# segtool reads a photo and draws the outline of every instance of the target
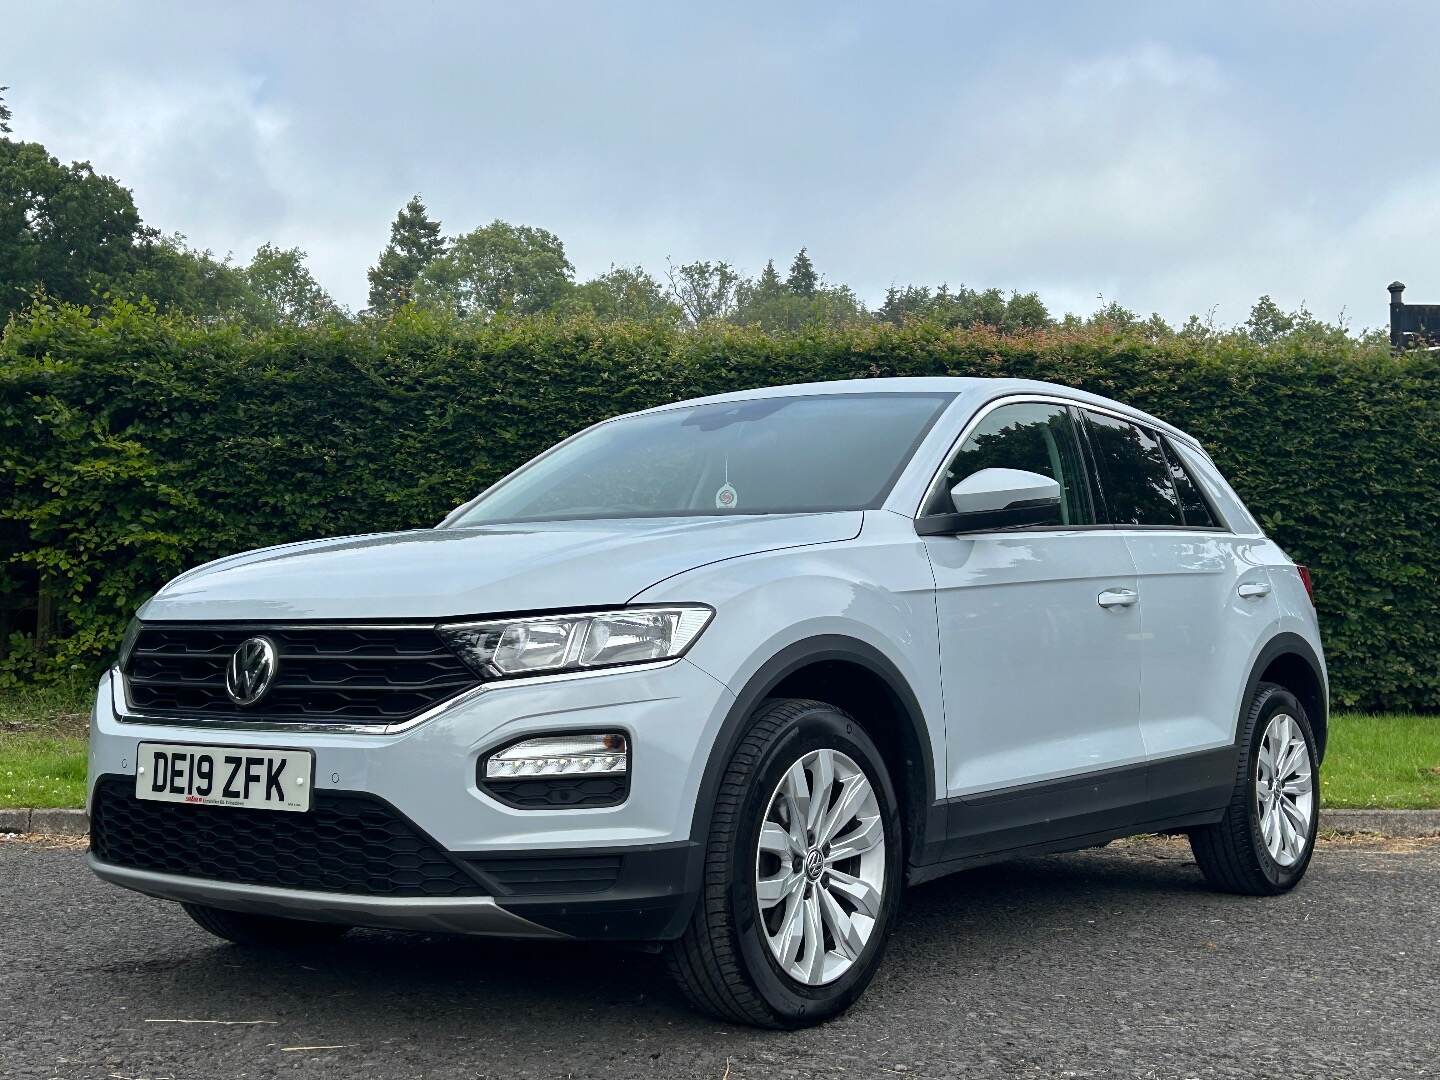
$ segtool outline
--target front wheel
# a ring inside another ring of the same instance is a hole
[[[776,700],[763,705],[727,767],[713,813],[700,901],[685,934],[668,950],[672,973],[694,1005],[723,1018],[767,1027],[792,1028],[817,1023],[843,1011],[858,998],[874,975],[893,921],[901,885],[901,837],[896,796],[881,755],[864,731],[848,715],[827,704],[806,700]]]
[[[1299,699],[1277,684],[1261,683],[1242,726],[1236,785],[1228,808],[1220,823],[1191,830],[1190,841],[1196,860],[1209,883],[1224,891],[1248,895],[1274,895],[1291,889],[1302,879],[1311,860],[1318,823],[1318,757],[1311,723]]]

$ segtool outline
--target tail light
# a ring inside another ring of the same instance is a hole
[[[1310,571],[1307,566],[1297,564],[1296,568],[1312,605],[1314,604],[1314,586],[1312,576]]]

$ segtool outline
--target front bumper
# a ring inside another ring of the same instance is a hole
[[[700,856],[690,834],[696,799],[710,747],[734,699],[727,687],[683,659],[663,665],[583,678],[556,677],[495,684],[464,697],[413,728],[394,734],[362,734],[122,721],[123,700],[109,675],[102,679],[91,723],[89,810],[101,776],[134,777],[138,745],[147,741],[304,749],[314,752],[316,791],[364,792],[388,803],[473,875],[489,895],[458,897],[376,897],[231,882],[91,861],[101,878],[148,894],[225,908],[370,926],[524,936],[553,935],[624,940],[670,938],[680,934],[699,888]],[[619,807],[522,810],[503,805],[476,786],[476,764],[484,754],[520,736],[579,729],[623,730],[632,744],[630,795]],[[544,873],[524,874],[526,861],[596,855],[617,856],[615,880],[602,891],[560,892],[545,888]],[[489,869],[498,865],[523,869],[502,878]]]
[[[89,855],[88,866],[103,880],[156,898],[207,905],[228,910],[279,917],[380,928],[537,938],[564,937],[557,931],[532,923],[500,906],[493,897],[382,897],[237,884],[111,865]]]

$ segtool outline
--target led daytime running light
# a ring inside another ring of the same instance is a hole
[[[617,733],[530,738],[506,747],[491,756],[485,763],[486,779],[513,779],[517,778],[625,774],[628,770],[628,745],[625,737]]]

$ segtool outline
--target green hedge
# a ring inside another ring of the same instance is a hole
[[[1383,348],[1342,341],[1284,342],[1264,349],[1233,336],[1206,343],[1085,329],[1004,336],[989,331],[877,326],[776,337],[732,326],[686,332],[657,326],[536,320],[477,327],[409,311],[389,322],[248,335],[234,328],[198,326],[122,305],[98,321],[76,308],[43,308],[9,328],[0,347],[0,579],[12,628],[0,679],[53,678],[106,656],[130,612],[167,578],[190,565],[237,550],[299,538],[429,525],[481,487],[570,431],[607,415],[693,395],[768,384],[879,375],[1015,375],[1079,386],[1151,410],[1199,436],[1274,537],[1314,571],[1336,699],[1348,707],[1432,710],[1440,706],[1440,361],[1423,353],[1392,358]]]

